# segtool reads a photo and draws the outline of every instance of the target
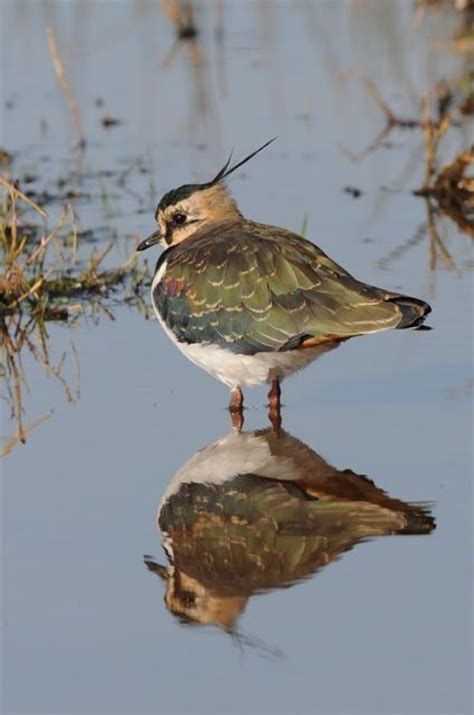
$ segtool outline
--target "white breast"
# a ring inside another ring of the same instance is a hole
[[[253,432],[243,432],[233,431],[215,442],[200,450],[183,465],[174,476],[162,497],[158,512],[169,498],[178,491],[181,485],[185,483],[214,484],[222,484],[238,475],[245,474],[253,474],[271,479],[290,481],[294,480],[298,470],[297,464],[289,457],[272,455],[266,436]]]
[[[329,344],[302,349],[277,352],[263,352],[252,355],[237,354],[219,345],[206,343],[187,344],[178,341],[173,333],[163,321],[156,307],[153,297],[154,290],[165,274],[167,265],[166,260],[154,277],[151,288],[152,300],[157,317],[166,334],[181,352],[192,362],[231,388],[256,385],[266,383],[277,377],[281,380],[306,366],[321,355],[337,346],[337,344]]]

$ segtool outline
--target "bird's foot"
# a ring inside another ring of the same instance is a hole
[[[232,428],[235,430],[239,431],[243,428],[244,420],[243,411],[239,411],[239,412],[231,410],[230,411],[231,420]]]
[[[280,400],[281,396],[281,390],[278,378],[272,380],[271,388],[268,394],[269,406],[269,411],[268,416],[274,430],[279,435],[282,422],[281,413],[281,404]]]
[[[269,406],[272,407],[280,407],[281,390],[279,380],[278,378],[274,378],[271,384],[271,388],[268,394]]]
[[[271,405],[268,413],[268,417],[272,425],[274,431],[279,437],[282,423],[281,413],[280,409],[274,409]]]
[[[240,430],[242,429],[244,423],[243,410],[243,396],[242,391],[238,388],[234,388],[231,392],[231,398],[229,406],[229,410],[231,418],[232,427],[235,429]]]

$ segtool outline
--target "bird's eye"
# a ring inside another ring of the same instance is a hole
[[[180,212],[178,212],[173,215],[173,220],[175,224],[180,225],[184,224],[186,222],[187,218],[185,214]]]
[[[181,598],[184,607],[189,608],[195,605],[196,599],[195,595],[192,592],[186,591],[182,593]]]

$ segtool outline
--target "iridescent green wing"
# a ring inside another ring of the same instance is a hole
[[[336,559],[363,539],[385,534],[404,533],[407,529],[407,517],[403,511],[394,511],[366,501],[311,499],[295,485],[285,480],[279,481],[251,474],[244,474],[219,484],[184,483],[163,505],[159,515],[159,525],[172,547],[174,567],[195,579],[214,594],[237,595],[280,586],[302,579]],[[432,528],[426,516],[415,533],[429,533]]]
[[[277,351],[295,348],[309,338],[322,339],[345,338],[354,335],[395,326],[400,319],[400,314],[393,303],[387,303],[387,293],[360,283],[311,243],[285,230],[250,224],[240,225],[232,224],[219,226],[215,231],[181,244],[169,250],[166,256],[166,270],[153,295],[155,305],[165,323],[179,341],[189,343],[210,343],[222,345],[235,352],[249,354],[264,351]]]

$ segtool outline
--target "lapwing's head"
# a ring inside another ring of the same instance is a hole
[[[190,238],[198,232],[218,222],[241,218],[241,214],[225,183],[225,179],[237,169],[251,159],[275,140],[272,139],[230,168],[231,157],[211,181],[200,184],[186,184],[168,192],[161,199],[156,210],[155,217],[157,224],[157,230],[138,245],[137,250],[141,251],[159,243],[166,247],[178,244]]]
[[[156,563],[152,557],[146,556],[144,560],[149,570],[155,573],[165,581],[165,603],[168,610],[173,614],[188,623],[208,625],[215,625],[231,633],[238,618],[244,609],[248,599],[248,595],[220,595],[207,588],[195,578],[172,566],[163,566]]]

